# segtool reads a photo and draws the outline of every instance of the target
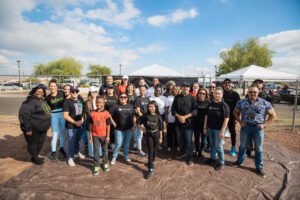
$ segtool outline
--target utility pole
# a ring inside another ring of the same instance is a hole
[[[19,83],[19,87],[21,87],[21,83],[20,74],[20,64],[21,60],[17,60],[16,62],[18,63],[18,69]]]
[[[123,64],[119,64],[119,75],[122,75],[122,69],[121,71],[122,65]]]

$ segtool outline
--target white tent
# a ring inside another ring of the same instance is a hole
[[[133,76],[148,76],[161,77],[165,76],[176,77],[182,77],[183,75],[174,70],[167,67],[156,64],[154,64],[140,69],[136,71],[131,73],[130,75]]]
[[[296,81],[297,79],[297,75],[279,71],[262,67],[254,65],[249,66],[230,73],[221,75],[216,79],[221,80],[222,80],[226,78],[229,78],[236,81],[252,81],[259,78],[265,81]]]

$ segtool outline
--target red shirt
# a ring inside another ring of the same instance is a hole
[[[92,135],[95,136],[99,137],[102,136],[106,136],[106,130],[108,125],[110,125],[109,120],[110,120],[110,116],[109,112],[105,111],[92,111],[90,115],[92,119]]]
[[[127,85],[120,85],[119,87],[118,85],[118,90],[119,94],[124,93],[126,93],[126,89]]]

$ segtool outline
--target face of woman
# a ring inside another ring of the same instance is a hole
[[[57,84],[52,82],[53,83],[50,83],[49,87],[50,93],[58,92],[57,91]]]
[[[194,84],[193,87],[193,92],[198,92],[199,88],[200,88],[198,84]]]
[[[223,92],[219,90],[215,90],[213,95],[216,102],[220,102],[221,101],[223,96]]]
[[[202,101],[205,99],[206,92],[204,90],[200,90],[198,94],[198,99]]]
[[[44,91],[41,89],[37,89],[34,94],[37,98],[42,99],[44,95]]]
[[[180,88],[175,86],[174,88],[173,86],[172,92],[174,96],[178,95],[180,92]]]
[[[127,104],[127,98],[128,100],[127,96],[123,95],[121,95],[120,97],[119,95],[119,100],[121,105],[123,105]]]
[[[128,92],[132,93],[134,89],[133,90],[133,86],[129,85],[131,86],[128,86]]]
[[[148,107],[148,109],[151,114],[155,114],[155,106],[153,104],[149,104]]]
[[[66,97],[68,97],[70,94],[70,87],[69,86],[65,86],[63,90]]]
[[[97,93],[99,92],[95,91],[93,92],[91,92],[91,94],[92,98],[96,98],[97,97]]]

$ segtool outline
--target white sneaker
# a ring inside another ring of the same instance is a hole
[[[84,155],[79,152],[79,153],[74,155],[74,159],[75,158],[85,159],[85,155]]]
[[[74,167],[76,165],[72,158],[69,158],[67,162],[70,167]]]
[[[127,158],[125,158],[126,163],[127,162],[131,162],[131,160],[128,156]]]
[[[116,160],[117,159],[113,158],[110,163],[111,165],[115,165],[116,164]]]

